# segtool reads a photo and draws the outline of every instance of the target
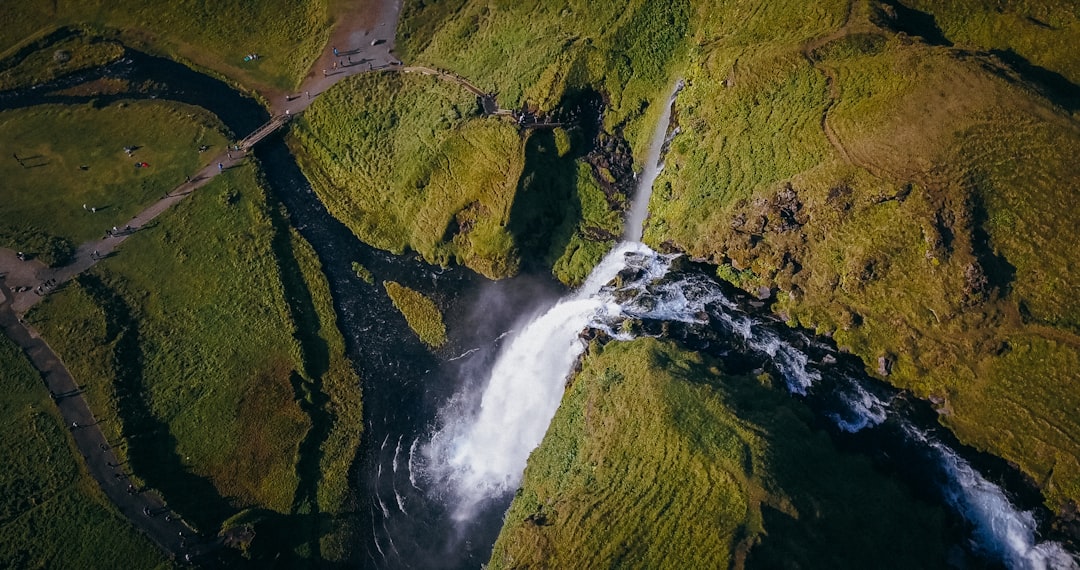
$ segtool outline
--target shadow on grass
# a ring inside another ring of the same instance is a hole
[[[723,393],[735,416],[748,423],[766,442],[761,464],[743,463],[744,472],[773,480],[781,501],[761,503],[763,534],[749,552],[746,568],[908,568],[931,567],[945,559],[945,538],[958,541],[959,528],[951,527],[943,509],[881,471],[867,458],[839,449],[809,408],[779,388],[764,384],[741,368],[761,366],[777,379],[782,375],[774,362],[758,360],[758,356],[739,356],[736,349],[720,360],[724,373],[719,382],[709,371],[710,361],[691,364],[684,380],[710,386]],[[686,425],[687,432],[708,433],[708,426]],[[746,458],[753,456],[747,447]]]
[[[559,156],[554,132],[545,130],[532,132],[526,144],[525,152],[526,162],[511,209],[508,227],[521,254],[525,271],[529,272],[541,269],[549,269],[556,258],[566,248],[582,216],[580,200],[576,191],[577,169],[572,155]]]
[[[133,471],[146,480],[149,485],[161,491],[171,508],[204,533],[215,533],[225,519],[235,513],[235,509],[220,495],[209,480],[188,471],[177,452],[177,442],[166,425],[153,415],[145,398],[145,388],[142,372],[143,357],[138,326],[128,305],[110,286],[94,275],[84,274],[76,280],[102,309],[106,319],[105,344],[113,344],[113,357],[116,374],[114,392],[123,434],[128,443],[128,458]]]
[[[990,287],[997,289],[1000,297],[1008,296],[1016,277],[1016,268],[1004,256],[997,253],[992,245],[990,236],[986,230],[989,217],[985,206],[977,193],[972,193],[971,200],[972,220],[972,245],[973,253],[984,271]]]
[[[256,568],[303,568],[307,567],[330,568],[352,568],[349,564],[328,562],[318,558],[297,556],[295,552],[304,544],[313,539],[317,545],[319,539],[344,522],[338,519],[353,517],[353,512],[337,516],[318,514],[283,514],[263,509],[248,509],[238,514],[225,524],[229,528],[248,526],[256,532],[248,545],[241,547],[246,553],[243,562],[226,551],[223,558],[217,560],[218,566],[228,568],[236,567],[238,563],[243,567]],[[310,529],[310,532],[297,533],[297,528]]]
[[[1059,73],[1033,64],[1025,58],[1011,49],[1000,50],[996,49],[989,52],[997,57],[1025,81],[1035,87],[1037,91],[1052,102],[1062,107],[1070,113],[1080,110],[1080,87]]]
[[[921,37],[925,41],[933,45],[944,46],[949,46],[953,45],[941,30],[932,14],[905,6],[900,1],[892,0],[885,3],[894,11],[896,17],[889,27],[912,36]]]
[[[321,478],[322,446],[330,435],[334,420],[333,414],[328,411],[329,397],[323,391],[323,377],[330,368],[330,353],[326,342],[319,334],[321,323],[312,296],[293,251],[288,222],[282,207],[271,201],[270,218],[275,231],[272,243],[290,315],[296,326],[295,338],[300,345],[306,378],[295,372],[290,375],[290,382],[297,402],[311,420],[311,427],[299,446],[296,466],[298,482],[291,509],[290,538],[300,543],[306,543],[313,559],[321,560],[319,537],[327,532],[319,522],[321,513],[318,498],[318,491]]]

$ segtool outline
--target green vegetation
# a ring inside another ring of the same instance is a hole
[[[1080,44],[1080,12],[1075,4],[1044,0],[1026,0],[1003,3],[993,3],[975,0],[966,0],[943,3],[924,0],[901,0],[900,4],[922,12],[914,14],[910,32],[932,40],[940,38],[960,46],[971,46],[986,50],[1011,51],[1031,64],[1061,75],[1073,84],[1080,84],[1080,63],[1073,53],[1074,46]]]
[[[646,339],[591,348],[580,373],[573,380],[541,445],[531,454],[522,485],[510,508],[489,565],[493,568],[556,567],[736,568],[749,567],[905,568],[941,566],[944,562],[942,513],[917,501],[861,458],[839,453],[825,434],[808,427],[809,412],[763,379],[724,374],[715,363],[663,341]]]
[[[296,138],[302,167],[328,209],[366,243],[398,253],[410,247],[432,263],[447,264],[452,258],[489,277],[496,278],[515,274],[519,262],[513,239],[506,229],[515,188],[523,166],[523,142],[514,128],[502,122],[477,118],[475,97],[457,85],[426,76],[409,76],[390,73],[352,77],[320,97],[297,123]]]
[[[74,32],[70,34],[59,34],[55,37],[44,38],[24,48],[25,54],[7,59],[0,63],[0,90],[8,90],[24,86],[44,83],[70,73],[103,65],[121,58],[124,52],[123,46],[117,42],[97,37],[90,37],[82,33]]]
[[[67,3],[46,3],[23,0],[3,3],[0,7],[0,20],[7,23],[0,32],[0,61],[13,57],[19,62],[28,50],[51,48],[53,43],[70,34],[102,35],[116,38],[128,45],[161,53],[214,70],[255,89],[294,89],[308,71],[329,37],[329,13],[327,0],[310,2],[298,0],[262,0],[256,5],[240,0],[185,0],[164,4],[142,0],[107,1],[95,0]],[[243,61],[248,54],[260,55],[253,61]]]
[[[369,284],[374,284],[374,277],[370,270],[369,270],[359,262],[353,261],[351,267],[356,276]]]
[[[636,141],[642,112],[668,88],[672,65],[686,46],[685,41],[693,14],[689,1],[653,2],[641,0],[607,0],[597,3],[580,0],[534,1],[520,2],[486,2],[414,3],[404,7],[399,32],[399,44],[407,59],[452,70],[469,78],[483,89],[497,93],[502,106],[516,109],[525,105],[545,111],[554,110],[566,96],[582,90],[600,91],[608,95],[610,106],[604,121],[611,133],[628,126],[630,140]]]
[[[446,341],[446,331],[441,312],[435,302],[421,293],[392,281],[384,281],[383,285],[393,304],[404,315],[409,326],[425,344],[433,348],[440,348]]]
[[[202,167],[207,159],[196,150],[203,143],[219,149],[226,141],[219,121],[198,107],[158,101],[119,102],[106,107],[49,105],[0,112],[0,178],[5,181],[0,192],[0,246],[35,254],[49,266],[66,263],[76,244],[102,236],[107,228],[123,225],[142,209],[184,181],[184,177]],[[137,147],[129,157],[125,147]],[[134,166],[145,161],[146,169]]]
[[[844,21],[846,8],[840,3],[812,7],[767,5],[747,14],[722,5],[698,26],[686,74],[688,86],[675,105],[679,128],[653,198],[646,242],[682,250],[720,265],[719,275],[750,291],[764,285],[779,292],[773,308],[794,323],[831,335],[877,371],[879,357],[890,363],[889,382],[942,401],[942,419],[962,440],[1010,460],[1043,485],[1049,506],[1061,510],[1080,499],[1080,447],[1068,434],[1078,431],[1074,410],[1080,394],[1066,378],[1080,348],[1080,306],[1068,283],[1077,258],[1071,243],[1077,212],[1068,190],[1080,176],[1080,167],[1064,149],[1080,148],[1080,123],[1041,89],[1036,89],[1023,66],[1008,67],[1006,58],[928,43],[908,35],[926,24],[919,14],[857,1]],[[1000,40],[1014,46],[1051,44],[1065,31],[1034,26],[1020,35],[1015,29]],[[1041,65],[1067,72],[1063,64],[1044,61]]]
[[[168,212],[155,225],[132,236],[120,251],[27,315],[64,358],[74,376],[87,386],[87,398],[111,439],[124,439],[116,451],[129,462],[137,479],[160,490],[178,512],[204,532],[214,533],[226,519],[246,508],[257,509],[263,522],[249,555],[256,559],[345,560],[349,553],[350,471],[361,428],[358,380],[344,354],[344,344],[336,327],[327,287],[311,249],[287,228],[283,212],[268,201],[251,165],[231,169]]]
[[[591,165],[575,156],[583,146],[581,141],[575,140],[563,129],[532,132],[526,144],[526,165],[520,181],[511,214],[510,228],[521,251],[525,252],[526,259],[551,270],[558,279],[568,285],[578,285],[612,246],[622,231],[622,211],[625,205],[622,194],[610,181],[598,180]]]
[[[688,1],[660,3],[636,0],[604,3],[562,2],[491,3],[474,1],[405,4],[398,40],[405,57],[420,64],[453,70],[487,91],[497,93],[500,106],[546,112],[567,111],[592,95],[608,104],[599,138],[590,123],[553,131],[530,131],[523,137],[499,119],[477,119],[474,97],[461,88],[433,78],[385,76],[354,78],[321,97],[298,124],[295,147],[322,200],[365,242],[397,253],[411,247],[430,262],[444,264],[453,259],[493,279],[515,274],[522,262],[546,267],[567,284],[579,283],[619,235],[626,187],[630,183],[629,151],[614,144],[627,166],[614,175],[600,155],[589,155],[594,146],[626,138],[639,155],[660,108],[650,104],[669,89],[674,64],[687,47],[685,40],[692,14]],[[592,108],[580,108],[585,123]]]
[[[108,502],[95,482],[84,470],[81,459],[39,375],[12,341],[0,335],[0,391],[5,395],[0,401],[0,454],[5,466],[0,477],[0,488],[5,489],[0,499],[0,566],[13,568],[106,567],[144,568],[167,567],[167,563],[154,545],[138,533]]]

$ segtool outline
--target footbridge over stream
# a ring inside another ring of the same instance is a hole
[[[261,141],[280,129],[290,121],[293,115],[287,111],[286,113],[274,116],[266,123],[259,127],[246,137],[237,143],[237,150],[246,151]]]

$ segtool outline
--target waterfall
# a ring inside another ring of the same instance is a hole
[[[622,315],[622,308],[609,296],[599,296],[600,289],[627,266],[627,255],[638,259],[659,261],[642,266],[645,277],[658,278],[666,273],[671,257],[661,258],[639,242],[653,183],[660,172],[660,156],[667,132],[674,98],[682,84],[679,80],[668,98],[652,136],[647,161],[638,182],[626,227],[625,239],[606,255],[578,289],[525,326],[500,353],[491,371],[476,416],[453,418],[436,434],[428,451],[429,462],[451,485],[457,500],[454,516],[461,521],[470,518],[478,505],[490,498],[501,496],[515,489],[519,482],[529,455],[540,443],[558,407],[570,369],[586,347],[578,337],[587,326],[615,319]]]
[[[806,336],[795,345],[778,332],[776,323],[746,313],[709,277],[699,273],[669,275],[674,255],[660,255],[639,242],[652,184],[660,171],[659,155],[667,132],[670,102],[653,134],[649,156],[627,224],[626,241],[619,244],[601,261],[579,289],[563,298],[518,331],[498,354],[476,407],[458,401],[449,406],[442,425],[425,449],[425,471],[449,492],[453,519],[469,522],[488,501],[503,500],[518,487],[530,453],[540,444],[561,400],[569,373],[586,346],[580,333],[589,327],[605,331],[617,339],[633,338],[620,326],[628,318],[715,324],[749,351],[771,362],[782,377],[789,392],[803,398],[825,390],[820,365],[809,356],[810,352],[835,352]],[[971,524],[974,550],[1013,569],[1078,568],[1076,559],[1058,543],[1037,541],[1035,517],[1014,507],[1003,490],[986,479],[952,449],[919,429],[892,407],[888,398],[854,374],[829,374],[827,385],[831,406],[824,414],[840,431],[852,433],[875,428],[891,420],[902,429],[904,440],[925,449],[945,475],[940,491],[947,505]],[[413,456],[410,448],[409,467],[412,482]],[[618,285],[609,285],[617,275]]]
[[[1031,513],[1017,510],[1011,503],[1001,488],[987,480],[950,448],[908,423],[904,428],[913,439],[920,442],[936,453],[948,479],[944,490],[946,501],[974,526],[974,541],[978,549],[986,555],[1000,561],[1009,568],[1027,570],[1078,569],[1077,560],[1058,543],[1050,541],[1040,542],[1036,540],[1036,521]]]
[[[489,498],[500,496],[514,490],[519,482],[529,454],[540,443],[558,406],[569,371],[586,346],[578,336],[591,323],[620,317],[622,310],[613,300],[597,295],[603,285],[612,279],[625,266],[624,255],[649,250],[644,245],[623,243],[611,251],[594,270],[583,286],[571,295],[561,300],[518,332],[502,350],[493,366],[477,412],[474,417],[455,418],[437,434],[428,453],[430,461],[452,485],[458,502],[454,515],[459,520],[469,519],[477,506]]]
[[[641,240],[643,233],[643,226],[648,213],[648,209],[653,183],[662,170],[661,155],[666,139],[667,132],[670,125],[670,117],[676,96],[683,86],[683,81],[679,80],[675,84],[660,115],[651,137],[648,152],[643,170],[640,176],[625,224],[623,239],[629,242],[637,242]]]

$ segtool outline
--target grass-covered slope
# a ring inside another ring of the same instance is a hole
[[[943,43],[994,51],[1031,71],[1037,73],[1035,79],[1056,91],[1058,87],[1067,87],[1067,82],[1080,85],[1080,58],[1076,58],[1075,47],[1080,41],[1080,7],[1076,3],[1051,0],[1026,0],[1006,2],[988,2],[981,0],[965,0],[949,2],[936,2],[929,0],[899,0],[892,9],[894,13],[907,17],[910,24],[906,27],[910,33]],[[1073,91],[1072,98],[1080,97]]]
[[[261,0],[255,3],[238,0],[182,0],[164,3],[144,0],[92,0],[73,2],[44,2],[33,0],[15,0],[0,4],[0,18],[5,24],[0,30],[0,59],[11,65],[18,64],[28,48],[43,40],[48,44],[67,28],[88,28],[97,33],[116,34],[126,43],[190,61],[228,76],[252,88],[292,89],[296,87],[310,67],[328,38],[331,17],[327,0]],[[243,61],[248,54],[259,54],[255,61]]]
[[[243,165],[226,172],[128,240],[119,252],[65,289],[51,296],[28,317],[64,358],[76,379],[87,387],[87,397],[108,437],[125,442],[119,449],[137,478],[160,490],[172,507],[204,532],[213,533],[223,521],[243,508],[262,509],[266,523],[259,531],[264,551],[291,559],[341,559],[348,554],[344,513],[349,507],[349,475],[361,427],[358,380],[344,354],[344,344],[335,325],[329,293],[310,248],[288,229],[282,213],[268,201],[252,165]]]
[[[462,88],[431,78],[385,76],[352,79],[316,100],[296,130],[305,171],[334,215],[345,221],[363,241],[397,252],[410,247],[434,263],[456,260],[491,278],[512,275],[522,262],[548,268],[567,284],[579,283],[621,232],[620,214],[631,179],[631,153],[643,154],[646,135],[660,110],[653,102],[669,90],[678,55],[685,53],[693,10],[687,1],[664,3],[638,1],[489,3],[485,2],[405,3],[398,39],[406,62],[450,70],[497,97],[500,107],[529,110],[568,121],[567,129],[518,131],[507,118],[476,118],[475,97]],[[601,104],[608,112],[597,118]]]
[[[524,162],[522,136],[510,124],[476,117],[476,97],[458,85],[431,77],[389,73],[358,76],[342,82],[316,100],[295,128],[303,168],[329,210],[367,243],[399,253],[410,247],[431,262],[445,264],[454,259],[489,277],[509,276],[517,270],[519,259],[511,236],[506,229],[517,184]]]
[[[1077,217],[1071,193],[1080,173],[1070,149],[1080,148],[1080,126],[1064,101],[1047,94],[1027,69],[989,53],[931,43],[896,30],[911,30],[919,15],[866,2],[829,7],[832,18],[809,19],[772,10],[743,14],[736,27],[763,33],[746,35],[732,28],[734,13],[719,9],[697,29],[686,88],[676,104],[679,128],[653,198],[646,241],[719,263],[721,276],[751,290],[764,284],[778,291],[776,309],[798,323],[834,335],[838,343],[863,357],[871,369],[887,371],[891,382],[942,402],[943,419],[963,440],[1011,460],[1041,484],[1053,508],[1080,500],[1080,448],[1072,435],[1080,431],[1075,409],[1080,400],[1073,363],[1080,355],[1080,306],[1070,275],[1077,259],[1073,242]],[[1039,42],[1054,31],[1035,26],[1027,36],[1002,41]]]
[[[694,10],[688,0],[657,2],[642,0],[606,0],[598,3],[579,0],[500,2],[465,1],[442,3],[413,2],[404,6],[399,43],[408,59],[456,71],[488,91],[497,93],[504,108],[519,108],[524,105],[549,111],[561,102],[565,94],[587,88],[605,92],[611,106],[605,121],[611,127],[635,118],[666,88],[676,55],[684,49]]]
[[[724,374],[711,362],[666,342],[647,339],[592,348],[571,384],[541,445],[531,454],[522,485],[509,510],[491,559],[491,568],[720,568],[731,567],[900,568],[935,567],[943,565],[941,512],[917,502],[863,460],[835,450],[827,436],[807,426],[807,412],[782,393],[753,378]]]
[[[142,209],[184,181],[184,177],[202,167],[209,159],[197,150],[203,143],[219,149],[226,141],[220,121],[196,107],[161,101],[133,101],[116,103],[105,107],[49,105],[0,112],[0,181],[0,246],[37,255],[46,264],[63,264],[78,243],[102,236],[107,228],[122,226]],[[124,147],[136,147],[129,156]],[[148,167],[136,167],[136,163],[146,163]]]
[[[108,502],[94,480],[84,470],[82,461],[39,375],[14,343],[4,336],[0,337],[0,450],[4,468],[0,473],[0,565],[6,568],[77,568],[110,567],[143,568],[167,567],[167,563],[155,546],[137,532]]]

